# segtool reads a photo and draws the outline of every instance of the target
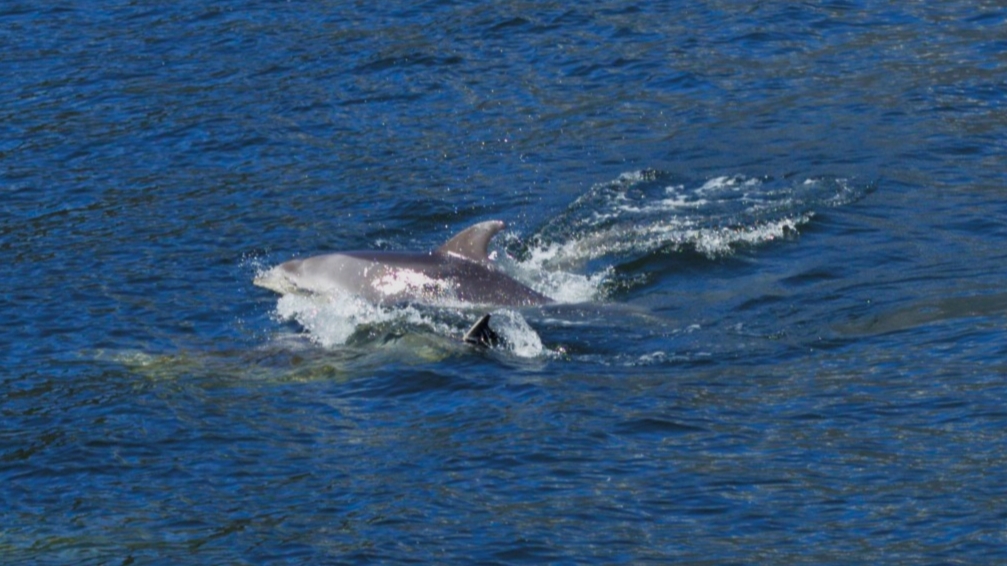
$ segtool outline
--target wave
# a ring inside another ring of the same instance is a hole
[[[656,252],[692,249],[711,258],[731,254],[740,245],[756,245],[793,236],[821,210],[850,203],[860,199],[872,189],[871,185],[859,185],[847,179],[832,177],[814,177],[798,181],[741,175],[719,176],[695,183],[655,169],[623,173],[616,180],[596,185],[530,237],[527,245],[515,244],[508,251],[522,262],[546,269],[577,270],[591,261],[606,257],[615,260],[637,259]]]

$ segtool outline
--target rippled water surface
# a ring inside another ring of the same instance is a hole
[[[992,564],[1007,561],[1007,288],[1007,8],[996,2],[332,2],[22,2],[0,4],[0,309],[0,554],[5,564],[519,563],[634,564]],[[435,248],[466,226],[493,218],[509,223],[492,247],[499,268],[560,303],[538,309],[488,308],[506,344],[487,351],[458,340],[479,309],[369,304],[348,296],[281,297],[252,284],[266,269],[294,257],[351,249],[422,250]]]

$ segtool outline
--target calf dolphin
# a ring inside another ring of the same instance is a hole
[[[462,231],[434,251],[414,253],[391,251],[349,251],[292,260],[275,267],[255,278],[254,284],[283,294],[298,293],[321,294],[333,292],[346,292],[379,304],[413,303],[440,306],[530,306],[551,303],[552,299],[520,283],[498,269],[489,257],[487,251],[490,240],[505,227],[504,221],[492,220],[476,224]],[[479,327],[488,328],[488,317],[484,317],[468,333],[484,334]]]

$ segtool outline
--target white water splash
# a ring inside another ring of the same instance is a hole
[[[325,295],[303,295],[289,294],[281,296],[277,302],[276,315],[283,321],[293,320],[303,327],[308,337],[314,342],[324,347],[343,346],[362,324],[387,322],[394,319],[395,313],[351,295],[333,292]]]
[[[326,348],[336,348],[346,345],[360,329],[368,326],[387,325],[391,328],[419,327],[460,343],[467,326],[475,318],[447,309],[421,309],[411,305],[377,305],[345,293],[335,293],[320,295],[302,295],[290,294],[281,296],[277,302],[275,314],[281,321],[295,321],[302,327],[307,338],[312,342]],[[500,348],[518,357],[527,358],[538,357],[548,353],[539,336],[519,312],[511,310],[497,310],[492,313],[492,327],[505,340]]]
[[[548,352],[537,333],[528,323],[520,313],[512,310],[497,310],[492,313],[492,325],[494,329],[504,340],[504,347],[518,357],[527,358],[540,357]]]
[[[816,178],[794,181],[747,177],[743,175],[718,176],[699,183],[684,182],[654,170],[624,173],[614,181],[597,185],[578,199],[531,238],[522,263],[532,268],[559,271],[577,271],[590,261],[605,257],[624,259],[643,256],[659,251],[674,251],[690,248],[711,258],[731,254],[738,245],[756,245],[797,235],[800,226],[810,221],[818,209],[845,204],[861,197],[868,188],[856,189],[844,179]]]
[[[522,283],[560,303],[578,303],[594,301],[600,299],[600,289],[611,272],[610,268],[594,274],[583,274],[552,268],[552,258],[563,252],[560,246],[553,245],[529,250],[531,254],[523,262],[505,254],[497,262],[498,267]]]

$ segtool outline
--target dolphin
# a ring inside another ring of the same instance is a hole
[[[254,284],[282,294],[321,294],[340,292],[353,294],[375,304],[395,304],[412,303],[436,306],[501,306],[524,307],[553,303],[552,299],[522,284],[498,269],[488,255],[488,246],[491,239],[505,227],[505,223],[497,219],[476,224],[457,234],[437,249],[426,252],[371,251],[348,251],[291,260],[276,266],[255,278]],[[465,341],[486,345],[496,340],[488,326],[489,315],[484,315],[466,334]]]

